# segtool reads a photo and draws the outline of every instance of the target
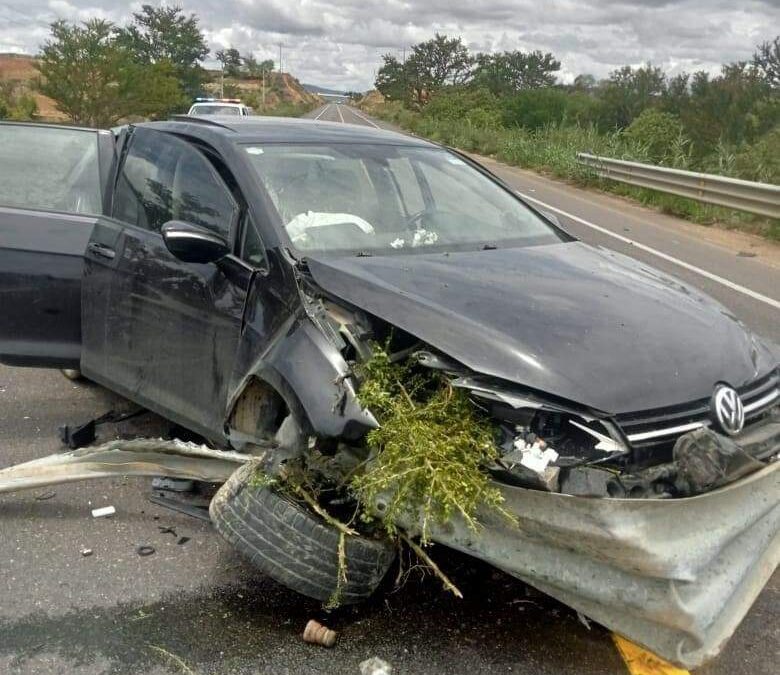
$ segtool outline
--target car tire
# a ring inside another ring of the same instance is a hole
[[[78,381],[83,379],[81,371],[77,369],[60,369],[63,376],[72,381]]]
[[[325,602],[338,598],[338,604],[346,605],[360,602],[372,595],[381,582],[396,557],[396,546],[389,540],[353,535],[345,537],[346,581],[338,592],[339,557],[338,552],[340,531],[316,514],[269,486],[252,483],[258,466],[251,462],[237,470],[220,489],[211,501],[210,516],[217,531],[260,570],[281,584],[303,595]]]

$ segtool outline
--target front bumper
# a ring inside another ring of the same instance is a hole
[[[504,507],[518,518],[517,527],[495,512],[482,513],[483,528],[475,534],[463,521],[454,519],[431,534],[434,540],[493,564],[663,657],[686,668],[696,667],[718,654],[749,609],[780,560],[780,462],[775,462],[737,481],[706,494],[680,499],[592,499],[498,484],[505,498]]]

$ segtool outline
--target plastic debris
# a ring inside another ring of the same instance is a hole
[[[98,508],[92,510],[92,514],[93,518],[108,517],[112,516],[116,513],[115,506],[107,506]]]
[[[577,617],[579,621],[586,629],[590,631],[591,629],[591,623],[589,619],[583,614],[581,612],[577,612]]]
[[[152,546],[148,545],[142,545],[137,547],[136,551],[139,556],[146,557],[151,555],[155,553],[156,549]]]
[[[378,657],[374,656],[360,663],[359,666],[361,675],[392,675],[393,669],[391,664]]]
[[[88,557],[92,555],[93,555],[93,550],[90,548],[82,548],[80,552],[83,557]]]
[[[190,541],[190,537],[185,536],[181,536],[177,541],[177,545],[183,545]]]
[[[306,625],[303,634],[303,640],[308,643],[316,644],[330,648],[334,646],[336,642],[337,636],[336,632],[324,626],[314,619],[310,619]]]
[[[181,479],[166,477],[154,477],[152,480],[152,488],[156,490],[164,490],[174,492],[190,493],[194,491],[194,481],[189,479]]]

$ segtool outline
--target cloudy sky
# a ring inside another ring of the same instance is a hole
[[[233,45],[243,53],[253,52],[258,58],[278,58],[278,43],[283,43],[283,67],[303,81],[338,88],[367,89],[371,84],[382,53],[402,54],[403,48],[433,36],[435,30],[452,36],[460,35],[473,51],[488,51],[540,49],[553,52],[563,63],[561,78],[568,81],[581,72],[603,77],[619,65],[652,62],[671,72],[703,69],[716,71],[721,63],[749,58],[756,44],[780,34],[780,0],[180,0],[185,11],[197,13],[212,50]],[[35,53],[48,34],[48,24],[59,17],[77,22],[96,16],[123,23],[141,3],[111,0],[0,0],[0,52]]]

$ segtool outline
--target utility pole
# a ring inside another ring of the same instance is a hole
[[[282,67],[282,51],[283,45],[284,44],[280,43],[278,44],[279,48],[279,68],[280,76],[283,72]]]
[[[261,72],[262,78],[262,106],[265,111],[266,99],[266,70],[264,67]]]
[[[221,72],[220,91],[220,98],[224,98],[224,62],[221,67]]]

